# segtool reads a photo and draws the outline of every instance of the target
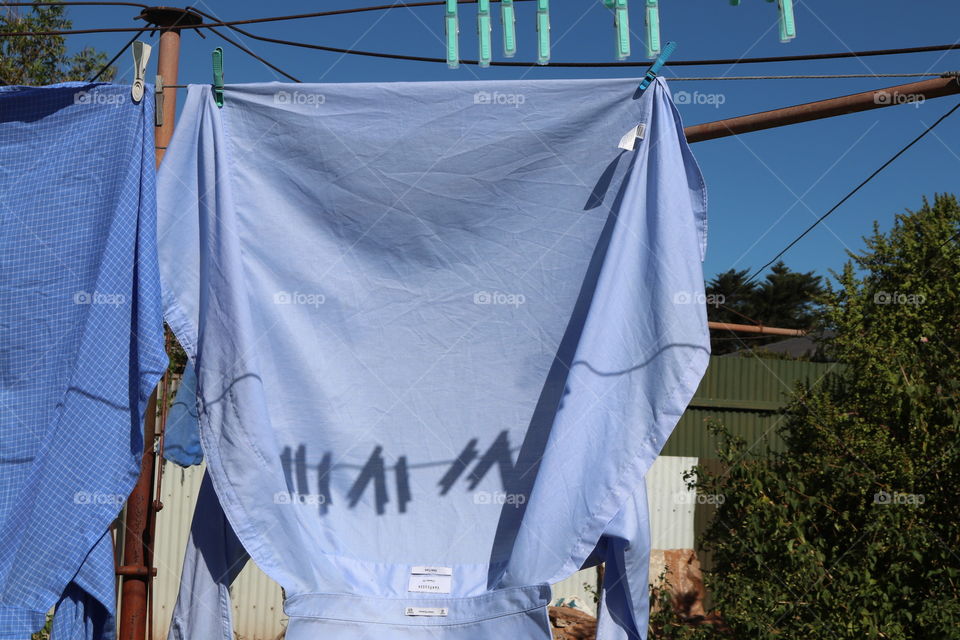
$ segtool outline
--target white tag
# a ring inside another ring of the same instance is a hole
[[[420,575],[437,575],[452,576],[452,567],[424,566],[413,566],[411,569],[411,574]]]
[[[446,617],[448,614],[448,608],[444,607],[437,607],[433,608],[423,607],[405,607],[405,616],[435,616]]]
[[[643,140],[645,133],[645,124],[641,123],[628,131],[620,140],[618,147],[625,150],[633,151],[635,147],[635,141],[638,139]]]
[[[451,593],[452,581],[452,576],[436,575],[411,575],[409,580],[408,591],[413,592],[432,593],[447,594]]]

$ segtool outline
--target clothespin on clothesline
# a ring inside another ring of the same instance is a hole
[[[218,108],[222,108],[224,102],[223,93],[224,89],[223,66],[223,53],[222,48],[218,47],[213,50],[212,56],[213,74],[213,98]]]
[[[445,19],[446,49],[446,56],[448,67],[452,69],[459,67],[459,38],[458,40],[459,28],[457,0],[446,0]]]
[[[660,26],[659,11],[658,0],[645,0],[646,49],[646,54],[648,58],[655,58],[661,53]]]
[[[513,0],[501,0],[501,20],[503,32],[503,46],[504,56],[510,58],[514,57],[516,50],[515,13]]]
[[[134,61],[134,78],[131,90],[131,95],[133,102],[139,103],[144,94],[145,88],[145,83],[144,79],[152,48],[149,44],[138,40],[133,43],[132,50]]]
[[[624,60],[630,56],[630,37],[628,3],[627,0],[603,0],[606,7],[614,11],[614,20],[616,37],[615,44],[615,55],[618,60]]]
[[[777,2],[779,14],[779,33],[781,42],[788,42],[796,37],[796,31],[793,0],[766,0],[769,2]],[[730,0],[731,5],[736,6],[740,6],[740,0]]]
[[[642,93],[656,78],[662,68],[677,46],[675,42],[669,41],[663,48],[660,54],[646,72],[644,77],[641,81],[638,89],[638,93]]]
[[[490,0],[477,0],[478,40],[479,51],[478,54],[479,67],[489,67],[492,59],[492,47],[491,40],[492,28],[490,12]]]
[[[537,0],[537,21],[538,47],[538,64],[545,65],[549,63],[551,46],[550,33],[549,0]]]

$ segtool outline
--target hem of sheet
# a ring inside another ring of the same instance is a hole
[[[381,598],[342,594],[304,593],[289,597],[284,604],[284,612],[292,618],[311,618],[380,624],[390,624],[408,626],[450,626],[473,623],[521,613],[546,607],[550,601],[551,591],[549,584],[504,589],[477,596],[462,598],[415,597],[401,598]],[[447,609],[447,616],[411,616],[404,613],[407,607]]]

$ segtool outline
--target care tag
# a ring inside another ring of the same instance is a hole
[[[448,575],[418,575],[414,574],[410,576],[408,587],[408,592],[434,593],[447,594],[451,593],[452,577]]]
[[[452,576],[452,567],[424,566],[413,566],[411,569],[411,574],[420,575],[437,575]]]
[[[433,608],[423,607],[405,607],[405,616],[420,616],[443,617],[448,616],[448,608],[444,607],[437,607]]]
[[[633,151],[635,147],[635,141],[638,139],[643,140],[645,133],[645,124],[641,123],[629,130],[620,140],[618,147],[625,150]]]

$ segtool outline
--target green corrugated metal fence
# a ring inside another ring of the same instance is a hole
[[[764,435],[768,436],[770,444],[776,451],[782,444],[773,429],[781,418],[780,411],[786,403],[788,395],[797,382],[804,381],[815,384],[829,371],[836,370],[837,364],[749,357],[727,357],[711,357],[707,371],[693,399],[664,448],[662,455],[715,458],[718,443],[716,438],[706,429],[707,420],[712,419],[721,423],[751,444],[756,443],[757,451],[762,452]]]

